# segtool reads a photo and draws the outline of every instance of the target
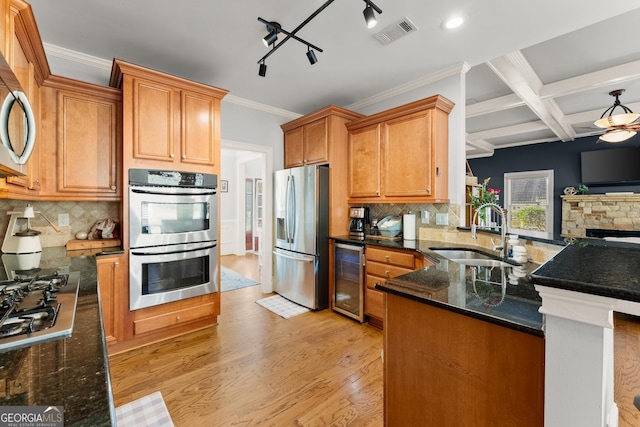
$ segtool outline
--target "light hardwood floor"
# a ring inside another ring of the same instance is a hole
[[[119,406],[155,391],[161,391],[175,426],[382,426],[382,331],[368,325],[363,325],[329,310],[306,313],[286,320],[259,306],[255,301],[263,296],[258,285],[222,293],[219,325],[166,341],[110,357],[110,368],[115,404]]]
[[[243,256],[231,255],[225,255],[220,257],[222,266],[229,268],[241,274],[246,277],[257,281],[261,281],[260,275],[259,256],[253,253],[249,253]]]
[[[110,357],[110,368],[115,404],[119,406],[155,391],[161,391],[176,426],[382,426],[382,332],[367,325],[361,325],[332,311],[311,312],[285,320],[254,303],[263,296],[258,285],[221,294],[222,314],[219,318],[219,325],[166,341]],[[633,405],[633,397],[640,392],[640,317],[615,315],[615,398],[620,414],[619,427],[640,426],[640,412]],[[248,277],[259,280],[257,256],[240,257],[224,256],[222,264]]]

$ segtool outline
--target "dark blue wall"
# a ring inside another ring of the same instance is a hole
[[[570,142],[561,142],[543,143],[495,150],[494,155],[486,158],[472,159],[468,161],[473,173],[481,184],[486,177],[491,177],[489,188],[500,189],[504,195],[504,183],[503,174],[509,172],[517,172],[554,169],[554,240],[561,240],[560,234],[561,228],[561,196],[565,187],[570,186],[578,187],[581,183],[580,153],[584,151],[640,146],[640,134],[627,141],[619,144],[610,144],[599,141],[597,136],[580,138]],[[625,191],[640,192],[640,185],[625,185],[620,184],[603,186],[590,185],[588,194],[599,194],[607,192],[621,192]]]

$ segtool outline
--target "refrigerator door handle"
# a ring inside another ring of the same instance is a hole
[[[305,262],[311,262],[311,263],[315,262],[315,257],[311,256],[303,255],[297,255],[295,256],[286,254],[282,252],[273,250],[273,254],[276,256],[293,260]]]
[[[287,218],[290,229],[288,234],[289,236],[289,243],[294,243],[295,236],[296,222],[297,211],[296,210],[296,201],[295,194],[296,196],[295,182],[294,177],[290,175],[289,196],[289,206],[288,218]]]
[[[287,243],[290,243],[291,239],[290,238],[289,222],[290,216],[290,202],[289,198],[290,192],[290,176],[287,176],[285,188],[285,209],[284,207],[285,215],[285,222],[284,226],[285,232],[285,238]]]

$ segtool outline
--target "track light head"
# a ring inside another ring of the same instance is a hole
[[[267,67],[265,63],[263,62],[262,62],[259,67],[259,76],[264,77],[266,76]]]
[[[306,54],[311,65],[315,64],[318,60],[316,56],[314,51],[309,48]]]
[[[269,33],[263,38],[263,42],[266,48],[272,45],[277,41],[278,36],[277,36],[280,31],[281,33],[281,25],[276,22],[267,22],[266,25],[267,30]]]
[[[264,47],[268,47],[277,41],[277,33],[275,32],[271,32],[268,34],[263,39],[263,44],[266,46]]]
[[[374,10],[371,6],[371,4],[367,3],[363,13],[367,28],[372,28],[376,26],[377,22],[377,21]]]

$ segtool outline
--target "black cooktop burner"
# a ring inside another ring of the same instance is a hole
[[[33,344],[37,342],[71,335],[75,313],[79,281],[79,272],[74,272],[68,275],[61,274],[0,282],[0,351]]]

